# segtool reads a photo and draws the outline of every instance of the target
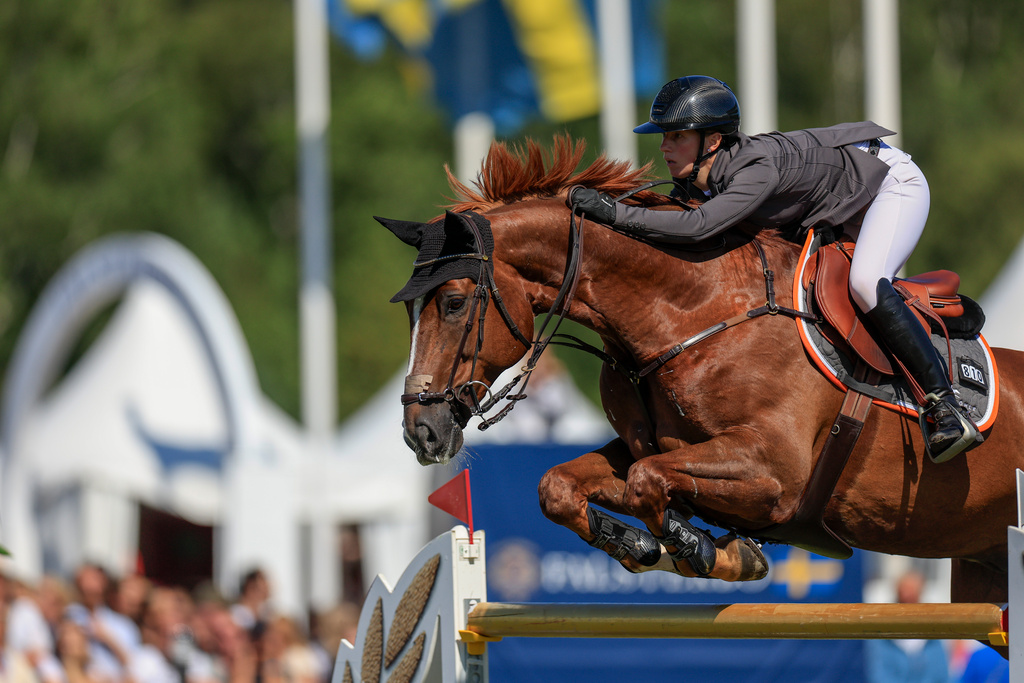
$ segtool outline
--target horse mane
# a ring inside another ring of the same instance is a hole
[[[603,154],[582,171],[576,172],[586,150],[586,141],[573,140],[567,135],[556,135],[550,158],[534,140],[528,138],[524,145],[510,145],[495,141],[491,146],[476,180],[471,186],[456,179],[447,163],[444,168],[451,188],[456,195],[446,207],[455,212],[470,211],[482,212],[530,198],[565,196],[570,188],[578,185],[603,191],[615,196],[625,193],[654,178],[652,162],[633,170],[629,162],[610,159]],[[748,223],[742,223],[734,229],[751,237],[756,236],[765,246],[789,253],[788,259],[799,255],[799,246],[783,237],[778,229],[764,229]],[[645,189],[633,195],[625,202],[642,206],[684,206],[681,202],[665,194]],[[691,207],[700,205],[696,200],[689,200],[684,204]]]
[[[573,140],[567,135],[556,135],[550,157],[534,140],[528,139],[524,145],[510,146],[502,142],[493,142],[475,182],[471,186],[457,179],[446,163],[445,170],[451,189],[455,195],[447,207],[454,211],[484,211],[530,198],[564,196],[571,187],[578,185],[603,191],[616,196],[633,189],[654,178],[652,172],[653,165],[649,162],[638,169],[631,168],[629,162],[609,159],[603,154],[582,171],[576,172],[585,152],[586,144],[584,140]],[[645,206],[672,204],[676,201],[663,194],[645,190],[634,195],[627,201]]]

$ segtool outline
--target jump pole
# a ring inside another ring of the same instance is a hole
[[[423,548],[393,588],[379,575],[370,589],[360,617],[355,645],[342,641],[331,683],[487,683],[487,644],[505,637],[787,639],[976,639],[999,645],[1008,644],[1003,610],[993,604],[752,604],[706,605],[490,603],[486,601],[485,533],[477,529],[470,544],[467,528],[458,525]],[[1024,534],[1017,557],[1024,558]],[[1021,585],[1024,589],[1024,565],[1020,566]]]
[[[973,639],[1000,643],[1002,610],[993,604],[696,604],[688,605],[666,604],[524,604],[480,603],[469,615],[467,629],[480,635],[510,637],[567,637],[765,639]]]
[[[1009,646],[1010,681],[1024,681],[1024,566],[1024,472],[1017,470],[1018,525],[1008,527],[1008,590],[1013,611],[991,604],[803,604],[799,603],[707,605],[489,603],[486,599],[485,532],[458,526],[434,539],[413,559],[394,588],[380,575],[372,584],[361,612],[355,644],[342,640],[331,683],[488,683],[487,644],[508,637],[784,639],[971,639]]]

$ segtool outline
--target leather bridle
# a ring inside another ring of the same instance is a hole
[[[440,391],[405,392],[401,398],[403,405],[426,404],[441,401],[449,403],[460,426],[464,429],[470,417],[477,416],[483,418],[478,429],[485,430],[505,417],[519,400],[526,398],[525,390],[543,352],[556,335],[558,327],[567,314],[580,277],[580,256],[582,252],[582,217],[578,222],[574,211],[570,221],[570,243],[563,283],[550,309],[538,329],[533,342],[526,337],[512,318],[500,295],[490,264],[490,257],[485,253],[483,237],[475,220],[462,213],[456,214],[473,235],[475,251],[414,263],[414,267],[426,266],[442,260],[471,259],[480,261],[479,273],[462,335],[445,388]],[[487,385],[478,380],[473,380],[483,343],[484,326],[487,308],[492,298],[506,326],[515,338],[528,349],[532,347],[533,351],[522,371],[497,392],[492,393]],[[477,337],[470,368],[470,381],[455,386],[455,379],[474,324],[477,323]],[[406,387],[427,386],[432,380],[431,376],[411,375],[406,378]],[[497,413],[489,418],[485,415],[503,398],[509,402]],[[478,385],[484,387],[487,398],[481,402],[475,389]],[[510,393],[521,381],[523,385],[517,394]],[[544,336],[550,326],[552,331]]]

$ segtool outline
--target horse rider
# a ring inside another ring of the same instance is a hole
[[[785,237],[801,243],[809,230],[829,230],[836,236],[844,230],[855,238],[856,246],[850,270],[850,290],[855,303],[867,316],[888,348],[927,394],[921,410],[935,422],[930,429],[921,421],[930,456],[938,463],[949,459],[979,440],[978,429],[961,409],[939,355],[927,334],[892,286],[892,279],[910,256],[923,231],[931,200],[926,179],[908,154],[880,140],[895,133],[871,122],[847,123],[825,128],[748,136],[739,132],[740,110],[736,96],[722,80],[698,75],[674,79],[662,87],[651,107],[649,121],[633,129],[636,134],[662,134],[660,150],[676,185],[672,195],[702,202],[695,210],[679,212],[654,211],[613,201],[611,197],[588,187],[573,190],[569,201],[590,218],[620,231],[659,244],[684,245],[702,241],[744,221],[763,228],[779,228]]]

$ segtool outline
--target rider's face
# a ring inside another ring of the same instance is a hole
[[[669,171],[674,178],[687,178],[693,171],[693,163],[697,157],[697,153],[707,152],[708,156],[700,164],[700,170],[692,184],[704,190],[708,190],[708,175],[711,171],[711,166],[715,159],[715,154],[722,143],[722,134],[717,131],[706,132],[702,139],[705,144],[705,150],[700,150],[700,132],[693,130],[677,130],[665,134],[662,138],[662,156],[669,167]]]
[[[676,178],[686,178],[692,171],[693,163],[697,156],[699,140],[699,134],[695,131],[687,130],[664,132],[660,150],[671,175]]]

